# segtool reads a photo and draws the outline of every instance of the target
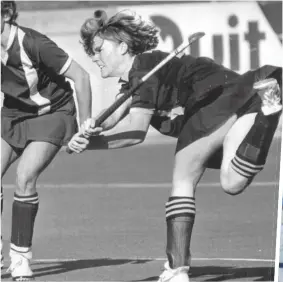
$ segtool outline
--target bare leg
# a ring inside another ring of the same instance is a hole
[[[258,92],[262,99],[262,105],[260,113],[246,114],[238,120],[236,122],[226,136],[224,143],[223,160],[221,170],[221,183],[224,190],[228,193],[234,195],[242,192],[252,181],[255,175],[261,171],[264,167],[271,143],[277,127],[281,113],[282,106],[280,100],[280,95],[279,86],[277,84],[275,90],[265,89]]]
[[[17,153],[13,150],[13,149],[5,140],[1,138],[1,181],[2,179],[9,167],[18,157]],[[3,188],[1,184],[1,216],[2,218],[3,206]],[[2,245],[2,234],[1,237],[1,269],[3,266]]]
[[[27,279],[32,278],[33,274],[29,266],[29,259],[31,259],[31,250],[34,224],[38,209],[39,201],[38,195],[36,191],[36,182],[39,176],[50,163],[60,149],[58,146],[45,142],[31,142],[25,149],[19,162],[17,169],[17,182],[16,180],[17,187],[14,195],[14,199],[12,213],[11,249],[10,251],[12,275],[14,279]],[[21,267],[15,267],[19,262],[21,260]]]
[[[198,140],[176,153],[173,175],[173,186],[171,196],[166,204],[167,239],[167,245],[166,250],[169,264],[166,265],[166,269],[162,275],[165,277],[181,271],[183,273],[187,272],[190,265],[190,246],[191,238],[195,217],[195,193],[196,187],[205,169],[205,163],[209,158],[222,144],[226,134],[236,120],[236,116],[233,116],[217,130],[208,136]],[[169,280],[172,281],[179,281],[180,276],[176,276],[176,280]],[[163,281],[162,277],[159,281]]]

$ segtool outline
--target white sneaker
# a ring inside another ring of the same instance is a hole
[[[171,269],[169,265],[169,264],[168,260],[164,265],[165,270],[163,272],[159,277],[159,278],[158,282],[189,282],[189,279],[188,272],[190,268],[191,267],[187,266],[180,267],[176,269]]]
[[[258,93],[262,100],[262,111],[264,115],[269,115],[274,114],[282,110],[281,97],[281,91],[276,79],[272,78],[267,79],[263,80],[254,83],[253,88],[259,91],[258,92]]]
[[[32,255],[31,251],[26,253],[20,253],[13,250],[10,250],[11,264],[7,271],[8,272],[10,270],[13,281],[28,281],[33,280],[33,273],[30,267],[30,260],[32,256]]]

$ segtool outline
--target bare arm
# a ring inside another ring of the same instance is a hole
[[[108,131],[104,131],[102,135],[92,136],[89,140],[76,134],[69,143],[69,147],[74,151],[78,153],[83,151],[86,149],[91,150],[110,149],[114,149],[127,147],[136,145],[143,142],[146,136],[149,127],[152,114],[141,112],[130,112],[127,116],[114,127]]]
[[[129,114],[129,112],[131,104],[131,98],[130,98],[124,102],[115,112],[100,125],[103,129],[104,131],[112,129],[113,127],[125,117]],[[123,95],[123,93],[116,95],[116,100]],[[104,112],[105,110],[101,111]]]
[[[127,147],[131,146],[136,145],[143,142],[145,138],[149,128],[150,122],[152,115],[139,112],[135,112],[128,115],[120,122],[113,128],[107,131],[104,131],[101,136],[102,142],[105,143],[104,146],[106,145],[108,149],[113,149]],[[92,150],[92,142],[90,141],[89,149]],[[95,141],[94,144],[95,146]]]
[[[81,125],[85,120],[86,120],[91,117],[92,105],[92,97],[90,81],[89,74],[75,61],[73,60],[68,68],[63,74],[65,77],[71,79],[74,83],[75,89],[77,96],[79,115],[79,119]]]

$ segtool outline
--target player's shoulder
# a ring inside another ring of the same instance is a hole
[[[142,70],[150,70],[166,57],[168,54],[168,53],[157,50],[153,50],[155,51],[145,52],[144,53],[137,55],[137,56],[134,63],[134,68]]]
[[[47,37],[44,34],[40,33],[40,32],[28,27],[20,26],[19,24],[18,29],[18,30],[24,34],[26,38],[33,40],[40,38]]]
[[[35,55],[38,54],[38,50],[43,49],[41,48],[47,49],[51,42],[53,45],[53,41],[46,35],[34,29],[28,27],[18,26],[18,33],[21,34],[23,48],[28,52],[26,53]]]
[[[38,31],[31,28],[22,26],[18,26],[18,32],[21,33],[22,33],[23,39],[23,43],[24,47],[28,48],[32,48],[32,50],[35,45],[40,45],[40,44],[44,45],[46,42],[50,40],[46,35]]]

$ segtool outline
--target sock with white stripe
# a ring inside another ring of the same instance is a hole
[[[190,246],[192,231],[194,223],[195,215],[195,198],[191,197],[170,197],[166,205],[166,211],[167,233],[167,242],[166,251],[169,263],[170,268],[174,269],[179,267],[186,266],[190,266],[191,255],[190,254]]]
[[[256,117],[253,125],[248,133],[238,148],[234,157],[231,162],[231,168],[239,174],[247,178],[253,178],[256,174],[262,170],[266,161],[268,154],[272,141],[274,135],[279,122],[280,114],[277,114],[265,116],[262,112],[259,112]]]
[[[14,200],[12,210],[12,221],[11,244],[11,249],[17,252],[27,252],[30,247],[31,249],[34,226],[34,224],[38,209],[39,201],[38,193],[28,196],[20,196],[15,193],[14,196]]]

